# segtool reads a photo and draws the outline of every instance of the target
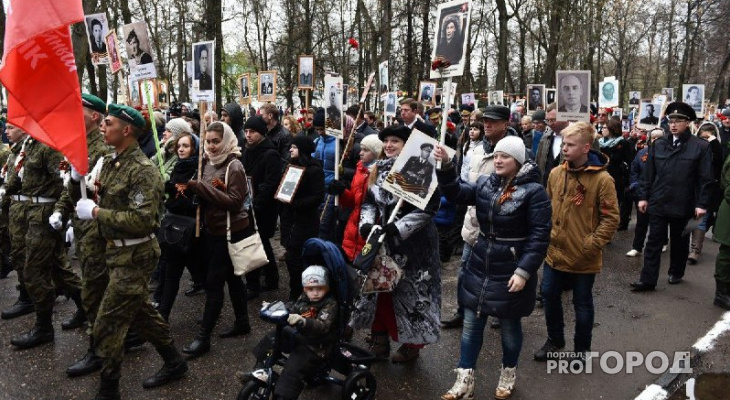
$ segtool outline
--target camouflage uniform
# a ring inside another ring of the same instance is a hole
[[[0,201],[0,264],[1,262],[0,271],[0,279],[2,279],[4,274],[9,273],[12,269],[10,262],[10,240],[8,228],[9,222],[9,210],[10,198],[2,198]],[[5,166],[10,158],[11,152],[8,146],[0,143],[0,165]]]
[[[104,358],[101,374],[102,379],[120,379],[123,356],[123,342],[130,325],[162,353],[161,349],[173,347],[173,343],[168,325],[148,300],[148,280],[159,259],[160,248],[152,233],[159,227],[159,211],[163,193],[163,183],[159,172],[135,142],[117,156],[113,154],[105,156],[99,178],[98,207],[97,221],[101,237],[106,240],[105,260],[109,275],[109,283],[104,294],[93,329],[93,335],[98,355]],[[144,239],[148,240],[135,244],[126,244],[124,240]]]
[[[15,169],[15,162],[21,150],[22,142],[14,145],[11,149],[11,153],[7,160],[4,173],[5,173],[4,185],[6,192],[2,200],[2,205],[3,215],[7,206],[8,230],[11,245],[10,248],[10,256],[13,261],[20,287],[24,288],[25,284],[23,270],[24,272],[25,254],[25,227],[27,203],[16,200],[16,195],[20,194],[21,183],[19,178]]]

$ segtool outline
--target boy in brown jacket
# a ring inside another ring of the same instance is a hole
[[[614,182],[606,170],[608,160],[606,156],[591,148],[596,132],[592,125],[584,122],[570,124],[563,132],[562,150],[564,162],[550,171],[547,186],[547,191],[552,203],[552,229],[541,286],[548,337],[544,346],[534,354],[534,358],[540,362],[557,357],[557,352],[565,347],[563,311],[561,296],[565,282],[572,286],[576,319],[574,341],[574,352],[583,360],[591,347],[592,331],[594,320],[594,310],[592,290],[596,274],[602,270],[602,248],[611,241],[619,222],[619,210]]]

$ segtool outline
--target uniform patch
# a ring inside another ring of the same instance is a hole
[[[144,203],[145,199],[145,198],[144,194],[140,191],[138,190],[133,197],[133,200],[136,206],[139,207]]]

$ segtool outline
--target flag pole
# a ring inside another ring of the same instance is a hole
[[[447,96],[444,101],[444,108],[442,111],[441,132],[440,133],[439,144],[444,147],[445,143],[447,127],[448,111],[451,106],[451,101],[452,95],[451,91],[452,85],[452,77],[449,77],[446,82],[443,95]],[[437,163],[436,168],[439,169],[441,168],[441,163],[440,159]]]

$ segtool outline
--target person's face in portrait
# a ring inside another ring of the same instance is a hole
[[[540,100],[541,94],[539,89],[532,89],[530,93],[531,93],[531,95],[530,100],[531,104],[536,105],[540,103]]]
[[[427,146],[427,147],[422,148],[421,151],[420,157],[423,159],[428,159],[433,149],[432,148]]]
[[[102,41],[102,28],[101,24],[96,23],[92,27],[92,32],[94,39],[97,43]]]
[[[336,108],[337,103],[336,98],[337,100],[337,95],[336,90],[334,86],[333,85],[330,89],[330,106],[335,106]]]
[[[492,92],[491,95],[491,102],[493,103],[497,103],[498,101],[498,93],[496,92]]]
[[[654,106],[652,104],[648,104],[646,107],[648,117],[649,116],[653,116],[654,112]]]
[[[580,104],[582,92],[582,85],[580,80],[576,76],[572,75],[568,75],[567,77],[563,78],[560,88],[560,94],[565,105],[572,107],[579,106]]]
[[[695,87],[691,87],[688,91],[688,100],[693,103],[698,102],[699,92],[699,88]]]
[[[453,41],[456,30],[456,25],[453,21],[449,21],[451,22],[448,22],[445,29],[446,35],[446,39],[448,43],[449,43]]]
[[[613,84],[608,83],[603,86],[603,95],[605,99],[612,99],[614,94],[614,89],[615,91]]]
[[[632,99],[636,100],[638,99],[638,95],[635,91],[632,95]]]
[[[466,104],[470,104],[471,103],[471,99],[470,95],[466,95],[465,98],[465,102]]]
[[[138,38],[134,35],[128,42],[131,53],[132,56],[135,57],[140,54],[140,44]]]
[[[200,51],[199,64],[200,71],[202,74],[207,73],[208,59],[208,50],[204,48]]]

